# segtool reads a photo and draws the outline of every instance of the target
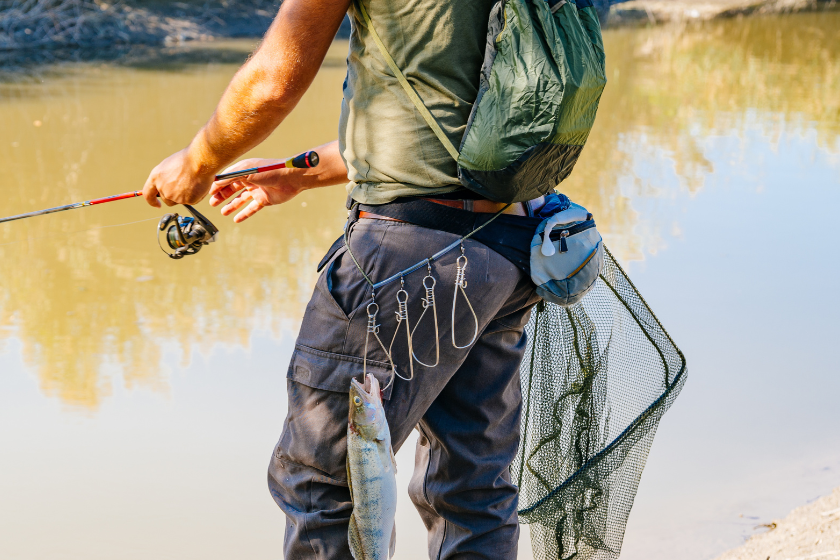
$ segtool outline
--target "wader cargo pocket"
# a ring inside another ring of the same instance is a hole
[[[312,388],[344,393],[348,393],[352,377],[360,377],[363,368],[362,359],[357,357],[322,351],[297,344],[292,357],[287,374],[287,378]],[[367,372],[373,374],[379,382],[381,387],[388,385],[392,374],[390,364],[367,359]],[[393,384],[383,390],[383,398],[389,400]]]
[[[306,308],[287,375],[288,379],[312,388],[344,393],[349,391],[351,378],[361,376],[363,371],[362,351],[367,320],[366,307],[370,300],[370,289],[347,254],[347,248],[337,241],[319,266],[321,273],[316,282],[314,292]],[[370,227],[359,227],[353,235],[370,235],[372,239],[361,242],[362,248],[353,248],[372,270],[380,247],[381,233]],[[384,352],[377,347],[368,353],[367,370],[379,380],[381,388],[387,386],[393,373]],[[387,399],[390,394],[390,387],[383,396]]]
[[[305,311],[297,343],[320,350],[340,354],[346,353],[345,343],[351,319],[358,313],[364,314],[364,305],[368,289],[363,279],[355,270],[349,258],[343,258],[346,254],[346,247],[341,246],[322,267],[321,273],[316,282],[314,291]]]

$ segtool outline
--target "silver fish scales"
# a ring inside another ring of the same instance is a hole
[[[387,560],[393,555],[395,546],[395,519],[397,495],[396,478],[396,466],[391,443],[390,433],[382,403],[379,382],[372,374],[366,374],[363,385],[355,379],[351,380],[349,419],[347,435],[347,469],[353,507],[348,533],[348,540],[354,560]]]

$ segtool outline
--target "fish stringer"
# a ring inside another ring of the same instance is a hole
[[[463,349],[468,348],[473,345],[477,338],[479,326],[477,316],[470,302],[465,290],[467,286],[467,282],[465,276],[468,259],[465,254],[465,250],[462,242],[461,247],[461,253],[456,262],[456,276],[451,317],[452,323],[451,327],[452,343],[454,348],[459,349]],[[456,343],[455,334],[455,326],[456,306],[459,289],[474,319],[475,329],[472,339],[465,346],[460,346]]]
[[[389,350],[385,348],[384,344],[379,336],[379,326],[376,322],[376,318],[379,310],[379,306],[375,301],[375,293],[372,292],[371,298],[371,302],[366,309],[368,317],[363,358],[363,379],[365,379],[367,374],[366,367],[369,339],[371,334],[373,335],[386,355],[391,366],[393,375],[391,375],[389,381],[382,390],[388,389],[398,374]]]
[[[408,294],[404,287],[404,279],[400,277],[401,289],[397,292],[396,297],[398,305],[398,309],[395,313],[397,318],[397,324],[388,351],[390,357],[393,346],[400,329],[400,325],[405,324],[405,330],[407,339],[409,354],[409,368],[410,374],[408,378],[404,377],[394,368],[395,375],[406,381],[410,381],[414,378],[413,360],[411,359],[414,355],[412,340],[412,333],[410,329],[407,308]]]
[[[422,361],[412,351],[412,357],[421,365],[428,368],[434,368],[439,364],[440,356],[440,351],[439,330],[434,291],[436,280],[432,275],[431,262],[427,262],[428,271],[422,282],[426,293],[426,297],[422,299],[423,311],[420,317],[411,332],[411,338],[414,339],[414,333],[419,326],[429,309],[432,309],[434,323],[435,343],[435,360],[433,364],[427,364]]]

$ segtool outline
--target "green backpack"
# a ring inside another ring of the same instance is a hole
[[[459,179],[465,187],[491,200],[509,203],[534,199],[551,191],[571,173],[592,128],[599,100],[606,83],[604,50],[599,21],[591,0],[499,0],[492,9],[489,20],[487,46],[478,92],[459,151],[449,140],[394,61],[376,32],[364,6],[357,1],[357,6],[373,38],[387,63],[420,113],[458,164]]]

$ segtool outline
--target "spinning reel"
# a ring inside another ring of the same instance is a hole
[[[204,216],[193,207],[184,205],[192,216],[180,216],[176,213],[163,216],[158,227],[158,243],[163,252],[173,259],[178,259],[198,253],[201,247],[214,241],[219,230]],[[235,178],[285,168],[297,168],[301,169],[316,167],[319,163],[319,156],[315,151],[309,151],[279,163],[261,167],[255,167],[214,176],[216,181]],[[133,198],[142,196],[142,191],[132,191],[126,193],[118,194],[26,213],[0,218],[0,224],[22,219]],[[160,240],[163,233],[164,243]]]
[[[193,216],[180,216],[176,213],[163,215],[158,226],[158,242],[163,252],[173,259],[180,259],[185,256],[197,254],[203,246],[215,241],[219,230],[204,216],[189,204],[184,206]]]

